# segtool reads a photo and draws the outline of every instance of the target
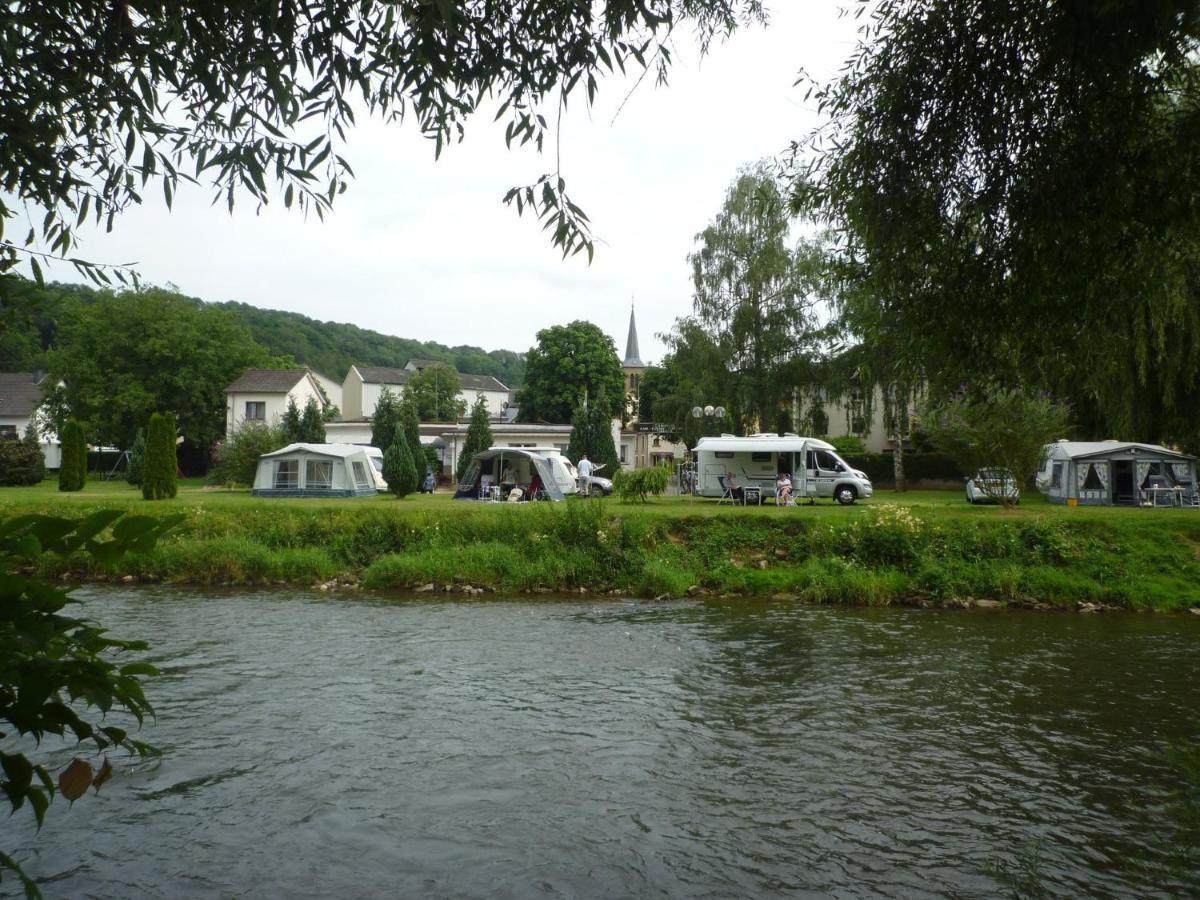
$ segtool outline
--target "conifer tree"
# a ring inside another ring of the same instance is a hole
[[[418,484],[417,467],[404,432],[403,425],[397,423],[392,440],[384,456],[383,475],[388,484],[388,490],[400,498],[417,490]]]
[[[140,486],[142,482],[146,450],[146,438],[144,429],[139,429],[129,452],[128,464],[126,479],[129,484],[136,486]]]
[[[605,400],[604,391],[600,389],[597,393],[594,404],[589,404],[589,435],[591,442],[590,460],[598,466],[603,465],[610,478],[620,467],[620,461],[612,436],[612,420],[610,409]]]
[[[407,444],[420,478],[424,478],[424,453],[420,437],[420,424],[418,410],[415,402],[410,398],[406,396],[400,405],[400,416],[399,423],[402,427]]]
[[[289,444],[303,441],[301,415],[293,397],[289,397],[288,405],[281,422],[285,438]]]
[[[572,423],[567,454],[568,458],[576,463],[585,455],[591,458],[593,442],[591,436],[590,428],[591,424],[586,402],[581,402],[576,408],[572,417]]]
[[[486,400],[480,395],[473,407],[469,425],[462,450],[457,461],[456,474],[456,479],[461,481],[472,458],[475,454],[491,447],[493,442]]]
[[[306,404],[299,423],[299,441],[308,443],[321,444],[326,443],[326,432],[321,410],[315,398],[310,397]],[[295,408],[293,403],[291,408]]]
[[[385,455],[391,444],[399,418],[399,401],[395,394],[385,386],[382,390],[378,399],[372,419],[372,432],[371,445],[381,450]]]
[[[143,467],[142,488],[143,497],[148,500],[166,499],[175,497],[177,493],[177,465],[174,418],[168,414],[155,413],[151,417],[147,430],[147,448]]]
[[[83,489],[86,479],[86,442],[81,424],[72,416],[66,422],[61,437],[61,463],[59,473],[59,490],[65,492],[77,491]]]

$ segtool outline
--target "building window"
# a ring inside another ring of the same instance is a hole
[[[367,488],[371,486],[366,467],[361,461],[353,461],[352,466],[355,481],[357,488]]]
[[[627,461],[627,453],[628,447],[623,443],[620,447],[620,462],[624,465]]]
[[[277,489],[294,489],[298,487],[298,473],[299,469],[298,460],[282,460],[277,462],[276,466],[274,487]]]
[[[332,488],[332,460],[306,460],[306,488],[313,489],[327,490]]]
[[[245,419],[248,421],[265,421],[266,415],[266,405],[265,401],[248,401],[245,405]]]
[[[0,426],[0,439],[12,440],[18,437],[17,427],[12,424],[4,424]]]

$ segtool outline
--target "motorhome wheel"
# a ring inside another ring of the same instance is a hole
[[[837,488],[835,495],[837,502],[843,505],[851,505],[857,500],[857,491],[851,486],[845,485]]]

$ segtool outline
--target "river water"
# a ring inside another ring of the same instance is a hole
[[[123,637],[147,637],[163,674],[148,686],[158,717],[142,734],[165,754],[145,763],[118,756],[114,780],[70,808],[60,797],[36,836],[27,809],[0,821],[0,842],[40,878],[46,897],[446,897],[844,897],[1139,896],[1198,892],[1196,875],[1149,868],[1174,831],[1161,791],[1178,785],[1162,753],[1168,743],[1195,735],[1200,627],[1197,617],[832,609],[759,603],[425,602],[289,593],[218,594],[165,589],[81,591],[86,611]]]

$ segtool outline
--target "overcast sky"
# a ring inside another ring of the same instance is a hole
[[[778,154],[817,123],[814,107],[793,84],[801,66],[817,78],[832,75],[853,47],[855,22],[837,15],[842,0],[772,0],[770,26],[741,31],[702,59],[689,40],[677,40],[670,85],[658,88],[649,76],[613,119],[632,82],[602,81],[597,107],[589,111],[579,99],[564,118],[561,138],[564,170],[573,199],[589,214],[601,243],[591,266],[584,255],[563,261],[532,219],[523,220],[501,202],[506,190],[553,168],[553,158],[504,148],[502,129],[481,118],[469,125],[466,140],[433,161],[433,147],[411,128],[363,121],[344,152],[357,175],[324,222],[273,205],[258,213],[248,200],[229,213],[200,189],[181,189],[171,213],[157,200],[122,215],[113,234],[82,232],[81,257],[104,262],[136,261],[142,278],[209,301],[235,300],[424,340],[526,351],[540,328],[585,317],[610,333],[623,354],[631,298],[635,299],[643,359],[660,360],[664,344],[655,336],[691,309],[691,281],[686,258],[696,235],[719,210],[726,189],[741,166]],[[79,279],[66,267],[48,273],[62,280]]]

